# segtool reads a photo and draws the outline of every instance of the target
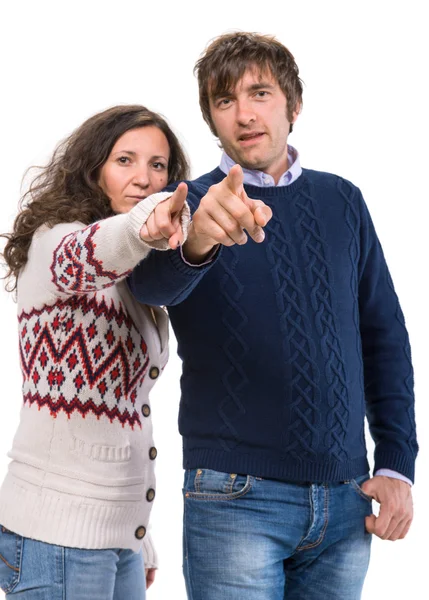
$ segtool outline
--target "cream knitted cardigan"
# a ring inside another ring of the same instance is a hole
[[[0,492],[0,524],[17,534],[52,544],[88,549],[127,548],[138,551],[143,547],[146,568],[157,566],[156,554],[147,528],[155,489],[154,465],[156,452],[152,436],[149,393],[168,359],[168,319],[162,308],[142,306],[131,296],[124,278],[153,248],[168,249],[166,240],[148,245],[139,238],[139,231],[156,205],[172,194],[161,192],[145,199],[128,212],[87,226],[75,222],[40,228],[33,237],[27,263],[18,278],[18,311],[20,352],[23,377],[23,402],[18,429],[9,455],[12,460]],[[182,212],[182,226],[186,234],[190,217],[187,204]]]

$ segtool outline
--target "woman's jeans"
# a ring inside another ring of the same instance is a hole
[[[29,600],[145,600],[145,574],[142,553],[119,549],[89,550],[70,548],[43,543],[14,534],[0,525],[0,587],[6,594],[6,598]]]
[[[360,600],[369,560],[371,537],[365,530],[365,517],[371,513],[371,500],[361,489],[360,485],[367,479],[368,475],[340,483],[298,484],[262,479],[251,476],[223,473],[205,469],[186,471],[184,489],[184,573],[189,600]]]

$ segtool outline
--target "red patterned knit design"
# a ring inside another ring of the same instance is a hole
[[[51,266],[52,280],[60,291],[70,293],[84,293],[94,291],[112,286],[131,272],[127,271],[119,274],[115,271],[107,270],[103,267],[103,262],[96,258],[96,244],[93,238],[101,225],[95,223],[80,231],[71,233],[64,237],[54,252],[54,257]]]
[[[117,418],[124,426],[127,422],[132,428],[136,425],[141,426],[139,414],[135,407],[138,389],[143,382],[149,362],[148,350],[144,340],[123,308],[92,295],[83,297],[75,296],[64,302],[60,301],[41,310],[24,311],[19,315],[20,351],[23,379],[23,392],[24,402],[30,405],[36,404],[40,408],[46,406],[54,418],[61,410],[69,415],[78,412],[84,417],[90,412],[100,417],[104,415],[112,422]]]

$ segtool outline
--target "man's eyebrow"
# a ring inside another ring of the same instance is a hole
[[[275,85],[274,84],[267,81],[260,81],[262,82],[255,83],[250,86],[246,89],[249,91],[256,91],[262,89],[274,89]]]
[[[265,81],[260,82],[252,84],[245,89],[249,92],[258,91],[262,89],[274,89],[275,85],[271,82]],[[235,94],[235,90],[224,90],[211,94],[211,99],[213,102],[221,98],[233,97]]]
[[[223,90],[218,92],[210,94],[210,98],[213,102],[221,98],[231,97],[235,94],[233,90]]]

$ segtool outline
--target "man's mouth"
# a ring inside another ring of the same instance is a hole
[[[243,134],[239,136],[238,141],[242,144],[249,145],[255,142],[256,142],[260,141],[265,134],[262,132],[251,132],[247,133],[243,133]]]

